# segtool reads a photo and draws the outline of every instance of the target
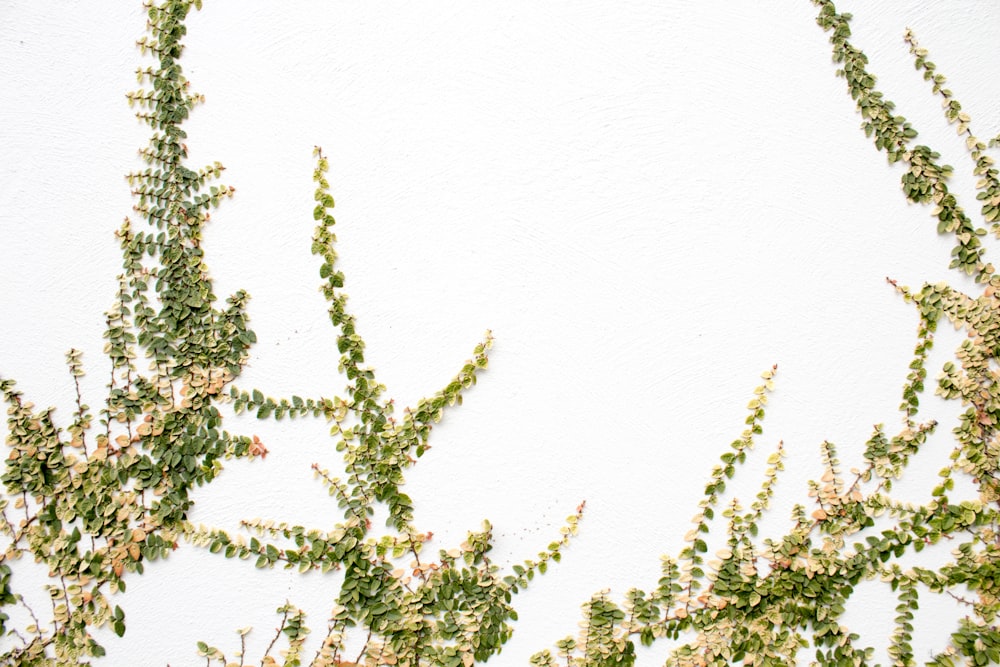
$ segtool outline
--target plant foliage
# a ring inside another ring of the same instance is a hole
[[[364,366],[364,345],[343,294],[344,275],[337,269],[326,159],[317,147],[314,254],[322,260],[319,271],[347,385],[344,397],[271,399],[258,390],[243,392],[233,386],[257,337],[247,325],[245,292],[232,295],[225,310],[217,310],[201,244],[201,231],[213,211],[235,188],[212,184],[224,169],[218,162],[196,171],[186,166],[184,121],[201,96],[190,92],[179,63],[187,13],[201,2],[170,0],[148,7],[148,34],[136,43],[157,62],[136,72],[145,87],[126,96],[153,134],[141,154],[148,167],[127,177],[146,227],[136,230],[128,218],[117,233],[125,262],[115,302],[106,315],[105,350],[112,364],[108,396],[96,423],[78,388],[73,424],[65,431],[54,426],[50,409],[38,411],[5,379],[0,385],[9,406],[9,454],[2,478],[6,493],[0,504],[0,529],[8,540],[0,564],[0,608],[15,606],[31,621],[15,628],[9,614],[0,612],[0,630],[15,641],[0,657],[5,665],[62,665],[104,655],[89,628],[109,626],[120,636],[126,631],[124,610],[110,603],[107,595],[124,590],[129,573],[142,573],[144,562],[166,557],[183,539],[228,557],[252,561],[256,566],[344,572],[324,643],[311,665],[342,664],[347,630],[358,625],[368,636],[357,659],[388,664],[466,665],[490,658],[511,635],[512,597],[553,560],[557,561],[583,510],[569,517],[561,537],[506,576],[490,560],[491,528],[488,522],[456,548],[429,555],[423,547],[433,535],[414,528],[412,502],[400,489],[404,471],[426,452],[432,426],[476,381],[493,341],[489,332],[449,384],[396,419],[372,368]],[[309,416],[327,419],[346,468],[344,479],[313,466],[344,514],[333,530],[247,521],[250,540],[187,522],[192,487],[212,482],[228,457],[265,457],[268,449],[257,436],[234,436],[223,430],[219,404],[229,401],[236,412],[253,411],[259,419]],[[44,624],[16,587],[10,562],[27,555],[49,567],[52,621]],[[285,604],[279,633],[287,642],[284,665],[297,665],[307,631],[301,611]],[[385,507],[393,535],[374,537],[371,520],[377,506]],[[81,353],[72,349],[66,357],[74,379],[83,375]],[[226,662],[220,651],[200,643],[199,654]]]
[[[560,538],[507,573],[490,561],[490,523],[452,549],[429,549],[432,533],[415,527],[413,502],[402,490],[405,471],[428,450],[432,426],[475,384],[493,342],[489,332],[451,382],[397,417],[373,368],[365,365],[364,343],[343,291],[345,277],[338,268],[327,158],[316,148],[313,245],[346,386],[340,397],[276,397],[234,385],[256,339],[246,320],[247,295],[239,291],[218,307],[201,245],[201,231],[214,209],[235,190],[216,183],[223,166],[188,167],[183,123],[201,96],[191,92],[180,68],[186,15],[200,0],[166,0],[148,7],[148,34],[137,43],[156,63],[136,71],[142,88],[126,96],[151,131],[143,170],[128,175],[141,227],[126,219],[117,233],[124,261],[118,291],[106,316],[105,351],[111,362],[107,396],[95,417],[77,387],[72,423],[64,430],[20,394],[11,380],[0,380],[9,415],[0,522],[6,548],[0,557],[0,631],[6,636],[0,663],[12,665],[82,664],[105,653],[90,631],[106,625],[122,636],[126,613],[109,599],[151,560],[167,557],[183,541],[260,568],[339,571],[342,583],[317,652],[303,654],[308,630],[302,610],[285,603],[276,635],[259,664],[465,666],[494,657],[512,633],[512,598],[556,560],[576,530],[584,505],[569,517]],[[896,598],[896,625],[888,650],[894,665],[914,665],[913,619],[922,595],[949,595],[968,609],[931,665],[1000,663],[1000,432],[1000,387],[995,364],[1000,353],[1000,282],[980,240],[990,232],[1000,237],[1000,179],[986,144],[973,134],[969,117],[912,33],[905,34],[912,56],[965,143],[977,181],[980,227],[947,186],[950,170],[928,146],[914,145],[917,133],[876,87],[865,55],[850,42],[849,15],[838,13],[830,0],[812,0],[868,136],[903,171],[903,193],[910,202],[932,206],[938,232],[955,237],[951,267],[984,288],[973,296],[942,283],[911,289],[890,282],[919,312],[917,342],[902,393],[900,428],[876,427],[865,447],[863,461],[846,472],[833,443],[822,443],[823,477],[810,484],[808,503],[794,506],[789,531],[778,539],[760,537],[760,521],[769,509],[785,454],[781,445],[770,454],[760,489],[748,507],[725,492],[760,435],[776,367],[765,372],[747,407],[746,429],[712,469],[683,551],[663,558],[661,578],[647,590],[631,589],[619,603],[605,590],[585,602],[580,631],[530,659],[537,666],[600,667],[634,664],[639,644],[670,642],[669,665],[786,665],[813,658],[818,665],[867,665],[874,651],[841,623],[849,598],[863,580],[881,579]],[[222,428],[222,403],[262,419],[325,418],[344,465],[343,475],[313,467],[343,514],[332,530],[263,520],[244,521],[245,535],[189,523],[192,488],[212,482],[228,458],[265,458],[268,449],[256,435],[233,435]],[[936,393],[963,404],[950,461],[924,503],[894,499],[891,489],[937,425],[917,419],[929,352],[942,319],[968,334],[938,379]],[[22,592],[15,562],[24,556],[47,566],[50,607],[40,614]],[[945,540],[954,558],[939,568],[905,567],[905,556]],[[233,655],[200,641],[196,651],[209,664],[244,665],[246,628]],[[977,490],[975,499],[950,499],[959,477]],[[75,380],[83,374],[81,353],[71,349],[66,360]],[[377,508],[385,512],[387,533],[372,528]]]
[[[949,642],[928,665],[983,665],[1000,663],[1000,589],[997,584],[1000,571],[1000,387],[995,365],[1000,349],[1000,278],[985,258],[985,229],[976,225],[946,184],[952,168],[939,162],[940,155],[925,145],[913,145],[918,134],[876,87],[865,55],[850,42],[849,15],[839,14],[830,0],[812,0],[819,9],[817,23],[830,34],[834,58],[863,119],[862,128],[891,162],[903,164],[902,188],[909,202],[931,205],[938,232],[956,238],[950,266],[983,286],[982,294],[971,296],[940,282],[914,291],[889,281],[919,311],[918,339],[902,395],[903,427],[892,433],[879,424],[866,444],[862,464],[845,473],[833,443],[823,442],[820,452],[825,471],[820,480],[810,483],[811,504],[793,507],[790,531],[780,539],[758,539],[758,521],[768,508],[777,474],[782,470],[782,447],[771,454],[759,493],[747,510],[736,498],[721,506],[726,483],[745,461],[762,420],[773,373],[768,370],[749,405],[748,428],[714,468],[679,558],[663,558],[663,575],[651,593],[632,588],[619,605],[601,591],[585,604],[579,637],[568,637],[531,658],[538,666],[602,667],[635,663],[635,640],[647,645],[663,640],[673,641],[667,665],[781,665],[801,663],[812,648],[816,665],[866,665],[875,649],[858,645],[859,636],[841,623],[849,597],[862,580],[879,579],[896,595],[896,626],[887,649],[894,665],[914,665],[913,620],[921,594],[948,595],[962,603],[968,613],[957,622]],[[926,375],[925,362],[940,320],[946,320],[968,334],[939,377],[936,393],[968,406],[954,430],[956,443],[948,466],[940,471],[940,482],[921,505],[893,499],[892,487],[937,425],[916,420]],[[987,145],[971,133],[970,119],[910,31],[905,34],[916,66],[942,100],[946,118],[964,138],[976,178],[983,222],[1000,236],[1000,181]],[[944,540],[952,547],[953,560],[938,568],[905,567],[904,557]],[[952,501],[949,494],[961,476],[977,491],[977,499]],[[709,531],[718,514],[724,526],[724,545],[710,555]]]
[[[0,383],[8,408],[9,451],[2,477],[6,495],[0,501],[0,529],[8,541],[0,563],[0,608],[22,607],[34,621],[24,627],[10,627],[8,613],[0,614],[0,629],[11,639],[1,659],[9,664],[67,664],[104,654],[88,630],[109,624],[118,635],[125,633],[125,612],[109,603],[108,594],[123,590],[131,573],[142,573],[145,562],[168,556],[183,533],[193,487],[213,481],[225,458],[254,456],[253,439],[224,432],[217,405],[227,384],[241,371],[254,338],[245,314],[246,293],[233,294],[224,309],[217,309],[201,246],[201,230],[215,207],[234,193],[232,187],[213,184],[223,170],[218,163],[194,171],[184,164],[187,151],[182,124],[200,97],[190,91],[179,64],[189,2],[173,2],[149,8],[149,35],[138,42],[141,49],[155,55],[159,66],[137,70],[137,78],[149,86],[127,96],[152,132],[148,145],[140,151],[147,168],[127,176],[137,200],[135,211],[148,224],[137,230],[127,218],[117,233],[124,264],[113,306],[106,312],[105,351],[111,362],[107,398],[95,417],[78,390],[72,424],[65,431],[53,425],[52,408],[39,410],[22,396],[10,379]],[[25,597],[17,593],[11,562],[25,556],[44,564],[50,572],[51,623],[41,623]],[[74,379],[84,374],[79,351],[71,350],[66,359]]]

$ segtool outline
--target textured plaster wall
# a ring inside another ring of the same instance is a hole
[[[917,325],[914,312],[884,283],[886,275],[910,285],[946,279],[950,242],[937,238],[927,210],[905,204],[895,170],[866,141],[809,2],[674,1],[278,3],[210,1],[190,18],[184,66],[194,88],[208,96],[187,127],[193,163],[223,162],[238,195],[215,213],[204,242],[219,296],[245,287],[259,343],[239,384],[274,395],[336,393],[343,385],[308,242],[312,231],[311,149],[318,143],[331,158],[342,266],[371,362],[401,407],[444,385],[487,327],[498,337],[489,372],[432,436],[433,449],[408,476],[419,524],[449,549],[487,517],[494,523],[498,564],[535,555],[583,498],[588,509],[580,536],[557,567],[514,601],[522,619],[497,664],[514,665],[577,628],[578,608],[597,589],[653,586],[661,554],[678,552],[709,468],[743,428],[744,407],[761,371],[778,362],[781,370],[757,458],[735,487],[737,496],[752,497],[766,452],[783,439],[790,459],[767,530],[778,535],[792,503],[806,500],[805,480],[820,475],[818,446],[825,438],[838,444],[847,468],[856,462],[873,423],[894,421]],[[146,136],[123,100],[140,57],[132,45],[145,23],[139,2],[2,2],[0,14],[0,370],[39,405],[55,404],[66,421],[72,394],[62,355],[71,345],[85,350],[87,399],[96,408],[108,374],[100,336],[119,264],[112,232],[132,206],[124,178]],[[253,625],[250,656],[259,654],[277,620],[272,610],[290,598],[322,628],[337,579],[255,569],[185,546],[128,582],[126,638],[107,637],[108,665],[191,665],[197,639],[233,649],[238,627]],[[910,61],[901,33],[912,26],[986,137],[1000,130],[995,78],[1000,55],[1000,11],[994,1],[844,2],[839,8],[855,12],[855,34],[891,100],[958,171],[955,182],[974,209],[961,147]],[[192,520],[235,529],[240,518],[274,518],[327,528],[339,517],[335,505],[311,475],[310,463],[339,464],[323,422],[269,423],[233,418],[230,430],[259,434],[272,452],[265,461],[230,463],[221,478],[198,492]],[[854,628],[881,651],[891,627],[892,599],[873,582],[853,602]],[[899,494],[920,500],[946,458],[955,406],[926,401],[945,426]],[[924,603],[917,638],[933,647],[959,612],[951,605]],[[956,340],[943,331],[931,368],[941,368]],[[668,646],[657,646],[641,664],[658,664]]]

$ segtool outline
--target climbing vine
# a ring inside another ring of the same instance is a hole
[[[248,323],[244,291],[218,305],[201,246],[203,226],[235,188],[218,183],[224,169],[218,162],[194,170],[188,164],[183,123],[202,97],[191,91],[180,66],[188,12],[201,0],[167,0],[148,7],[148,33],[137,45],[154,63],[136,70],[142,88],[126,95],[152,133],[141,154],[147,166],[129,175],[137,224],[127,218],[116,234],[124,260],[118,290],[106,315],[105,352],[111,361],[107,396],[95,415],[77,383],[72,423],[57,428],[50,409],[37,409],[7,378],[0,381],[9,416],[0,521],[5,547],[0,559],[0,665],[82,665],[105,654],[91,630],[107,626],[120,636],[126,631],[126,611],[110,600],[145,566],[187,543],[257,567],[341,572],[342,581],[317,651],[306,655],[306,615],[289,602],[278,609],[279,626],[259,665],[461,665],[490,660],[512,634],[513,598],[560,557],[583,515],[582,503],[556,538],[533,557],[505,571],[491,561],[492,531],[488,522],[451,548],[430,548],[432,533],[415,525],[413,501],[403,492],[404,473],[428,451],[431,430],[486,370],[492,337],[488,332],[450,383],[397,415],[374,369],[365,364],[364,342],[347,302],[337,259],[327,157],[315,148],[313,246],[346,387],[340,396],[276,396],[236,384],[256,338]],[[914,665],[913,620],[922,596],[948,594],[967,609],[931,665],[1000,663],[1000,464],[1000,386],[994,365],[1000,352],[1000,281],[980,239],[990,232],[1000,237],[1000,180],[986,143],[972,133],[971,120],[912,33],[905,36],[916,66],[942,102],[946,119],[964,139],[976,178],[982,227],[962,208],[947,184],[951,171],[877,89],[866,58],[850,41],[849,15],[838,13],[830,0],[812,0],[868,136],[891,163],[903,166],[902,189],[908,201],[931,206],[938,232],[954,236],[951,267],[984,288],[970,296],[943,283],[913,289],[889,282],[919,313],[917,341],[902,394],[900,427],[876,426],[859,465],[844,466],[833,443],[821,443],[824,475],[809,486],[809,502],[793,507],[789,531],[777,540],[758,535],[785,461],[781,444],[770,454],[759,491],[748,505],[726,494],[727,485],[749,458],[761,428],[777,368],[766,370],[747,407],[746,428],[711,471],[683,551],[663,558],[661,578],[646,590],[633,588],[619,601],[600,591],[584,604],[580,632],[531,657],[538,666],[599,667],[634,664],[637,644],[670,643],[669,665],[782,665],[810,659],[821,665],[864,665],[874,654],[841,621],[849,598],[862,580],[880,578],[896,596],[896,626],[888,648],[893,664]],[[332,529],[255,519],[237,534],[188,522],[193,488],[213,482],[228,459],[266,457],[267,447],[256,434],[229,434],[223,427],[222,404],[261,419],[323,419],[329,424],[333,447],[343,456],[343,472],[313,467],[342,514]],[[943,319],[968,334],[937,380],[936,393],[964,405],[950,461],[924,503],[900,502],[891,490],[938,424],[917,418],[935,331]],[[16,562],[25,557],[48,567],[44,610],[24,591]],[[207,665],[248,665],[244,629],[237,633],[239,648],[228,652],[203,641],[194,648]],[[905,567],[905,557],[946,539],[955,557],[939,568]],[[958,477],[977,489],[978,499],[951,500]],[[70,350],[66,362],[75,381],[85,373],[80,351]],[[378,508],[387,516],[387,533],[372,526]]]
[[[983,665],[1000,663],[1000,587],[1000,387],[995,366],[1000,349],[1000,277],[985,259],[984,228],[977,226],[946,185],[953,168],[939,163],[940,155],[925,145],[913,145],[917,132],[876,87],[866,56],[850,42],[850,15],[838,13],[830,0],[812,0],[819,9],[818,24],[830,34],[834,58],[863,119],[862,128],[891,162],[903,164],[902,189],[909,202],[931,205],[938,232],[955,237],[950,268],[975,278],[984,292],[972,297],[942,282],[913,290],[889,281],[919,312],[917,343],[902,394],[902,427],[891,432],[879,424],[866,444],[862,464],[846,474],[833,443],[823,442],[820,451],[825,473],[809,487],[810,504],[793,507],[790,531],[780,539],[758,538],[758,522],[769,503],[784,454],[781,445],[770,456],[760,491],[747,509],[736,497],[721,505],[727,482],[745,461],[761,426],[774,371],[767,371],[748,406],[747,428],[713,470],[680,556],[663,558],[662,576],[651,593],[632,588],[619,605],[601,591],[585,604],[581,632],[532,657],[537,666],[602,667],[635,663],[635,641],[648,645],[665,639],[673,642],[667,665],[800,664],[812,648],[816,665],[866,665],[875,649],[859,645],[859,636],[840,623],[850,597],[861,580],[878,578],[896,595],[895,628],[887,649],[893,665],[914,665],[913,621],[922,595],[947,595],[961,602],[967,614],[957,621],[948,643],[928,665]],[[925,365],[938,323],[944,319],[968,334],[938,379],[936,393],[968,406],[954,430],[956,445],[938,483],[923,504],[893,499],[892,486],[938,425],[916,420],[927,371]],[[905,36],[916,66],[942,101],[946,119],[964,139],[976,178],[981,218],[1000,237],[1000,180],[987,146],[971,132],[971,120],[910,30]],[[953,548],[954,560],[936,569],[902,566],[904,556],[944,540]],[[961,475],[978,491],[977,499],[952,501],[949,495]],[[722,546],[710,556],[710,527],[722,522]]]
[[[201,244],[203,224],[235,188],[213,184],[224,170],[218,162],[195,171],[188,166],[183,123],[201,96],[190,91],[180,65],[186,16],[199,0],[170,0],[148,7],[148,33],[136,44],[156,62],[135,72],[145,87],[126,95],[153,134],[140,153],[148,167],[127,177],[137,201],[133,211],[146,224],[136,229],[128,218],[117,232],[124,260],[118,293],[106,316],[105,349],[112,366],[106,402],[95,419],[78,388],[73,423],[65,430],[55,427],[49,409],[39,411],[18,392],[10,379],[0,382],[9,410],[9,454],[2,478],[6,493],[0,504],[0,530],[8,540],[0,565],[0,630],[13,642],[0,657],[5,665],[63,665],[105,654],[89,630],[108,625],[120,636],[126,631],[125,611],[107,596],[125,590],[128,576],[142,573],[146,562],[166,557],[185,540],[230,558],[250,560],[258,567],[281,565],[307,570],[343,570],[343,582],[323,645],[311,664],[343,664],[344,638],[350,627],[363,626],[368,637],[358,659],[405,664],[465,665],[490,658],[511,635],[511,597],[560,556],[583,511],[570,516],[561,536],[506,577],[490,560],[491,529],[488,523],[455,548],[428,555],[423,547],[432,534],[415,529],[411,501],[400,489],[404,472],[427,450],[431,429],[485,370],[492,339],[489,332],[449,384],[396,419],[372,368],[364,365],[364,344],[341,291],[345,276],[337,269],[326,159],[316,148],[314,254],[321,258],[320,273],[347,385],[344,396],[275,399],[233,387],[257,338],[247,323],[245,292],[230,296],[227,309],[217,310]],[[227,458],[264,458],[269,451],[257,435],[232,435],[223,429],[219,405],[227,401],[239,413],[251,409],[259,419],[310,416],[329,420],[338,451],[344,452],[345,478],[315,468],[344,514],[332,531],[263,522],[245,524],[257,534],[249,539],[188,523],[192,488],[212,482]],[[17,587],[12,562],[26,556],[49,566],[50,621],[45,622]],[[281,607],[285,665],[299,664],[301,646],[307,632],[299,609]],[[393,536],[370,536],[376,505],[386,508]],[[79,350],[66,355],[71,375],[78,379],[84,372]],[[218,650],[201,644],[197,651],[208,659],[224,658]],[[15,626],[10,607],[28,622]],[[263,664],[275,662],[268,649]]]

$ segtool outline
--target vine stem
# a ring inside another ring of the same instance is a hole
[[[265,667],[264,664],[267,658],[270,654],[281,635],[287,621],[289,611],[287,603],[283,609],[283,615],[276,633],[274,637],[269,644],[262,657],[260,667]]]

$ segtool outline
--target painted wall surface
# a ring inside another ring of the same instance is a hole
[[[399,406],[411,404],[448,381],[488,327],[498,338],[488,373],[433,434],[433,448],[407,478],[421,528],[435,532],[434,547],[451,548],[488,517],[496,528],[496,561],[506,566],[538,552],[582,499],[588,504],[580,535],[559,564],[515,602],[521,620],[497,664],[514,665],[577,629],[579,606],[596,590],[654,586],[662,553],[678,553],[711,465],[743,428],[744,408],[760,372],[778,362],[778,382],[756,458],[732,492],[750,498],[769,449],[784,441],[789,463],[765,529],[780,535],[793,502],[806,502],[806,480],[820,475],[819,442],[835,441],[847,468],[855,464],[874,423],[894,423],[918,318],[885,282],[886,275],[908,285],[945,280],[972,289],[947,270],[951,242],[936,235],[927,209],[905,204],[896,169],[866,141],[810,2],[647,1],[275,3],[212,0],[191,16],[183,66],[194,88],[208,96],[186,127],[193,164],[221,161],[238,195],[215,212],[204,243],[219,296],[246,288],[258,343],[239,385],[276,395],[332,395],[343,387],[310,247],[313,145],[329,154],[342,266],[369,357]],[[68,422],[73,393],[62,355],[72,346],[85,350],[87,399],[99,406],[108,370],[100,339],[120,262],[112,232],[133,206],[123,174],[137,167],[136,150],[147,136],[123,101],[141,57],[132,45],[145,26],[140,2],[45,3],[2,0],[0,18],[0,371],[39,405],[57,405]],[[291,599],[323,628],[337,578],[260,570],[183,545],[167,561],[151,564],[120,599],[129,627],[123,640],[104,633],[108,665],[194,665],[198,639],[230,650],[239,644],[234,629],[252,624],[249,655],[260,654],[278,620],[272,610]],[[912,27],[985,137],[1000,131],[995,69],[1000,60],[1000,7],[993,1],[844,2],[837,7],[854,13],[855,43],[866,51],[888,97],[956,170],[955,187],[975,207],[962,145],[910,61],[901,33]],[[230,419],[229,430],[260,435],[271,451],[266,460],[232,462],[216,483],[198,490],[193,521],[238,530],[239,519],[259,517],[330,527],[340,516],[309,465],[338,466],[325,423]],[[926,413],[945,425],[898,492],[901,498],[924,499],[947,454],[957,406],[926,398]],[[895,602],[873,581],[852,598],[852,627],[883,654]],[[960,613],[952,603],[927,599],[916,624],[923,651],[938,645]],[[955,335],[942,330],[930,367],[935,374],[954,349]],[[668,646],[658,644],[639,664],[660,664]]]

